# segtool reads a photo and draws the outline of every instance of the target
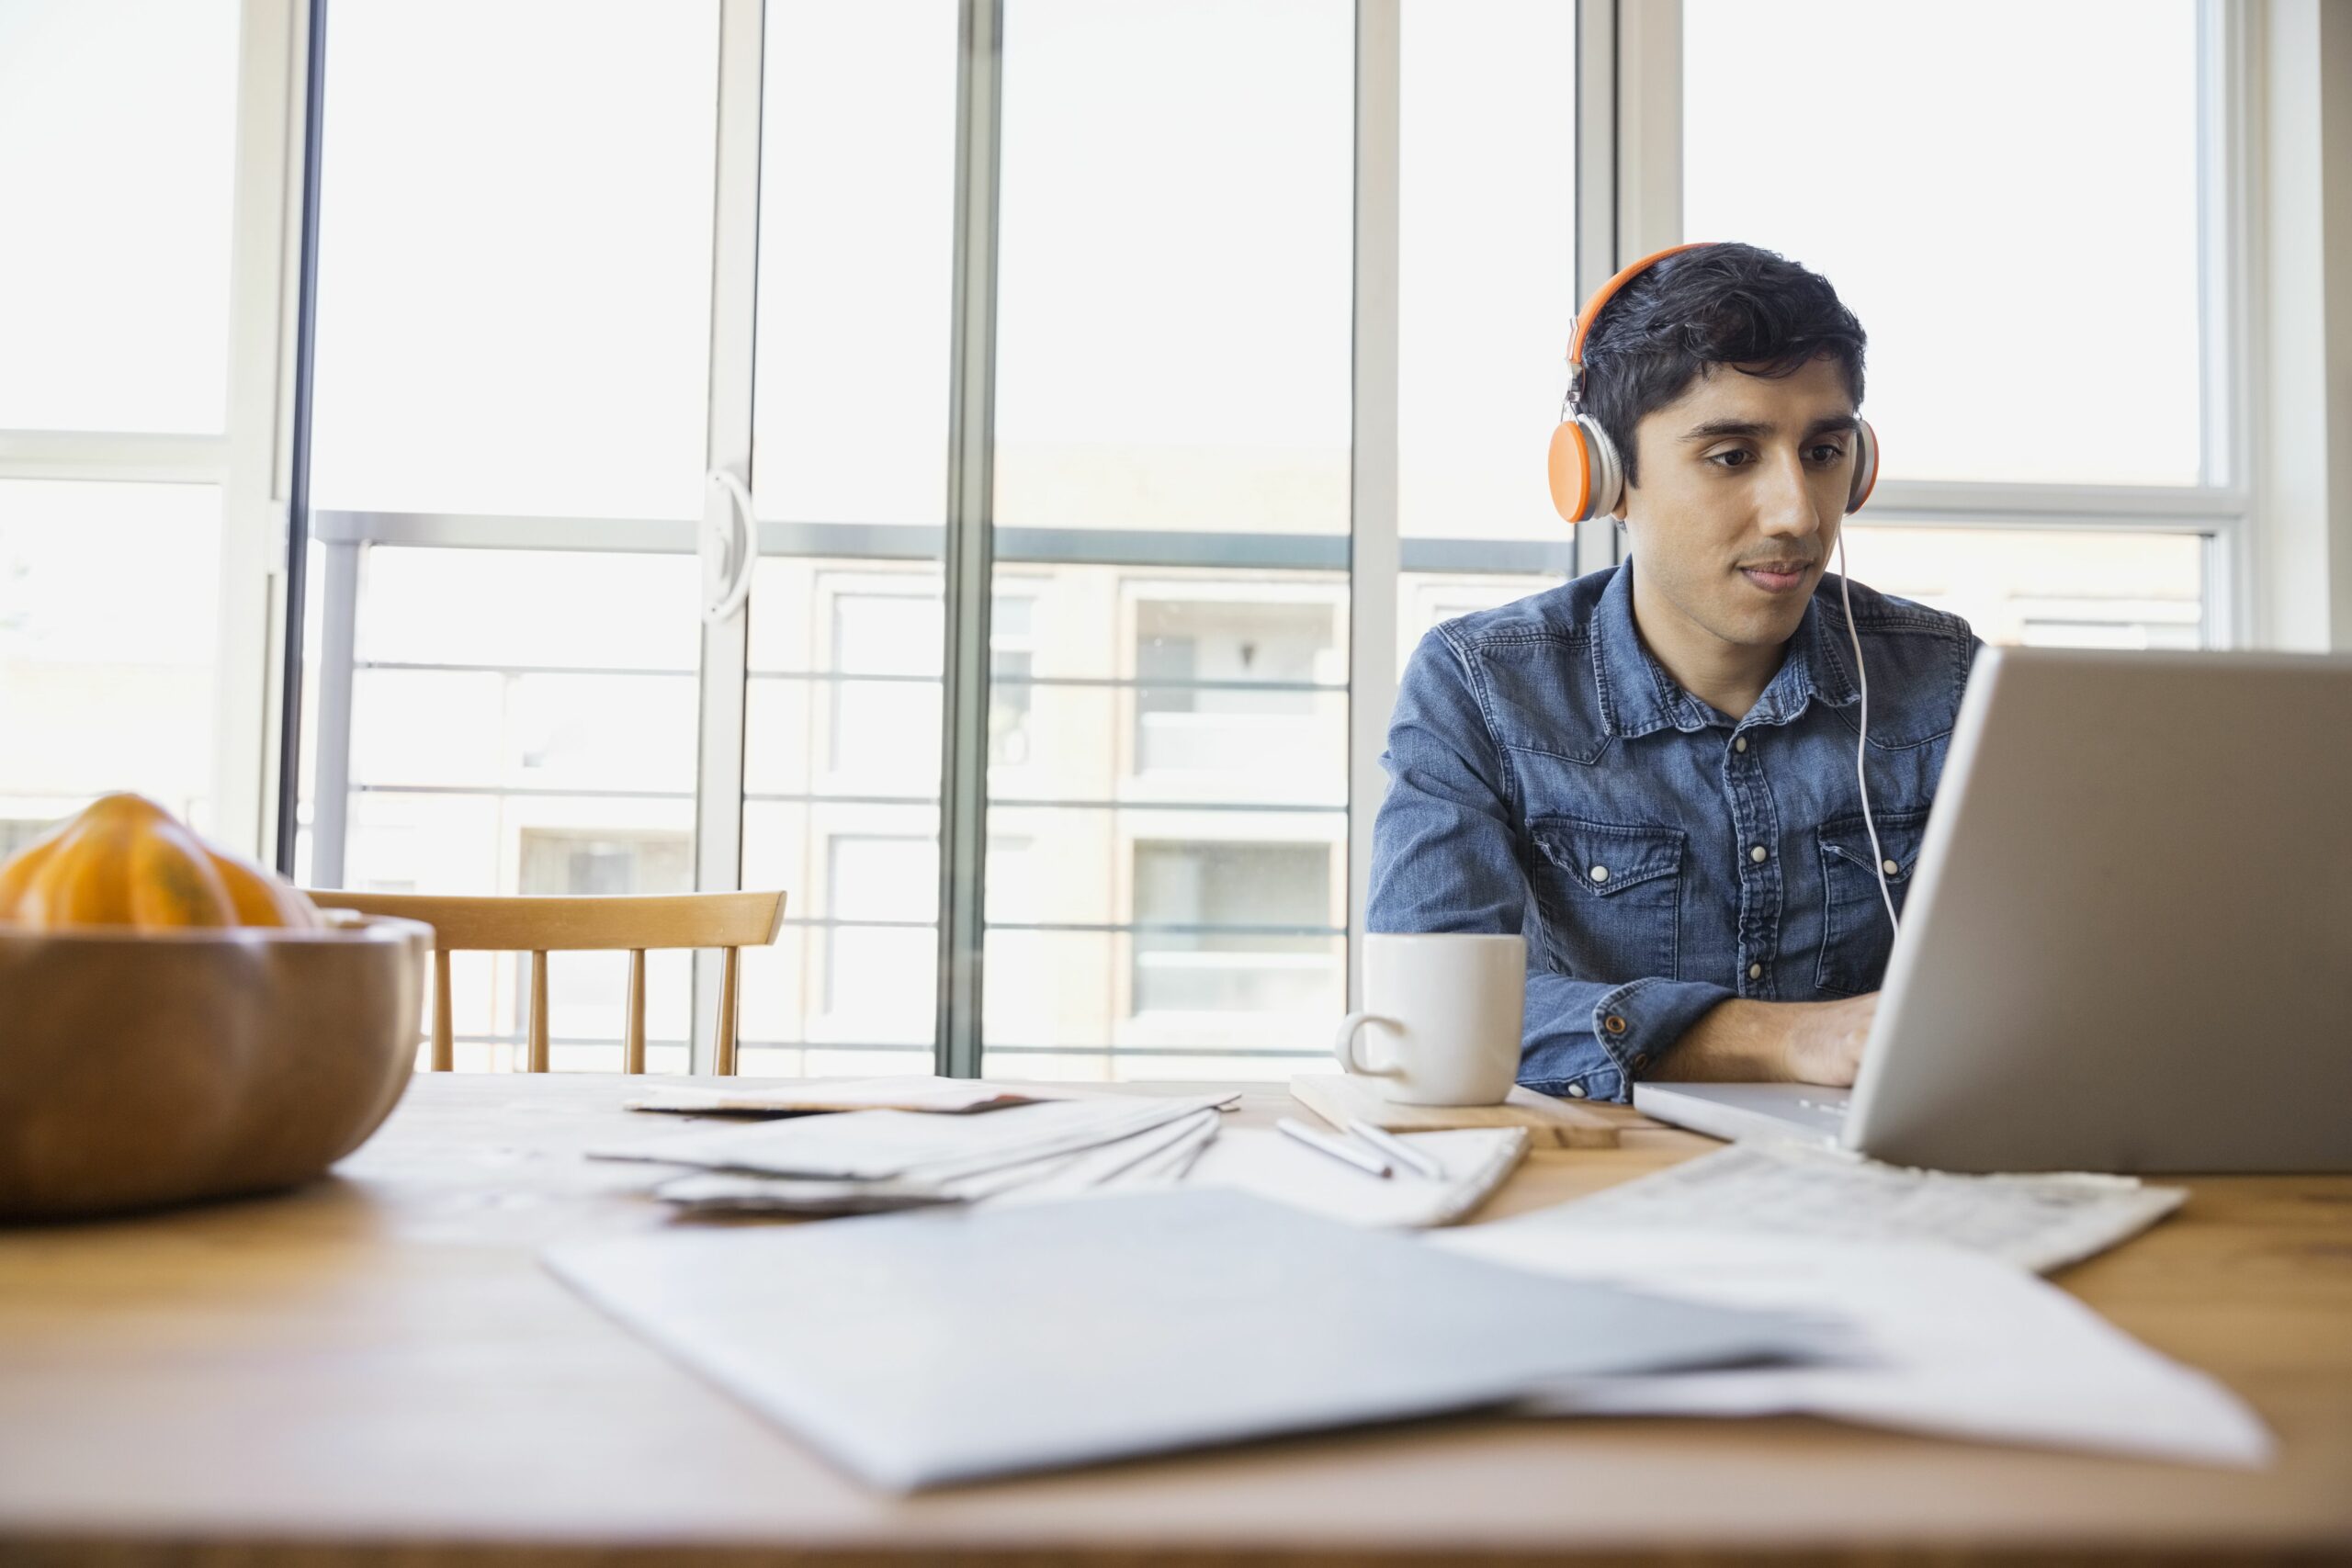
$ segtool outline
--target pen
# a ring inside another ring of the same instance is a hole
[[[1391,1167],[1378,1156],[1310,1127],[1293,1118],[1283,1117],[1277,1120],[1276,1127],[1283,1134],[1319,1152],[1354,1167],[1374,1177],[1386,1179],[1391,1175]]]
[[[1446,1175],[1443,1166],[1430,1155],[1360,1117],[1355,1117],[1349,1120],[1348,1131],[1382,1153],[1429,1179],[1442,1180]]]

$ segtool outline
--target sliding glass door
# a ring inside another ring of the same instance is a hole
[[[989,1072],[1032,1078],[1285,1075],[1314,1055],[1346,999],[1349,581],[1354,6],[1346,0],[1164,5],[1149,0],[1008,0],[1004,9],[1001,205],[994,409],[994,593],[983,1031]]]
[[[1031,1077],[1283,1076],[1320,1062],[1322,1031],[1348,1001],[1352,699],[1386,709],[1384,680],[1355,692],[1356,403],[1363,333],[1398,332],[1437,382],[1510,364],[1529,431],[1477,427],[1502,391],[1405,399],[1407,573],[1373,585],[1406,641],[1432,617],[1557,581],[1569,552],[1531,509],[1549,349],[1515,330],[1569,294],[1573,174],[1500,225],[1448,167],[1487,157],[1515,189],[1574,152],[1574,27],[1547,6],[1492,2],[1408,28],[1406,197],[1442,213],[1452,244],[1408,251],[1406,320],[1368,311],[1360,291],[1358,159],[1366,112],[1397,124],[1396,87],[1366,108],[1360,7],[1350,0],[903,0],[503,1],[464,7],[334,0],[328,38],[301,872],[321,884],[451,892],[623,893],[747,886],[787,891],[783,938],[745,962],[742,1070],[761,1074],[989,1069]],[[588,955],[555,962],[556,1065],[615,1066],[622,971]],[[509,1066],[524,1029],[517,965],[481,957],[456,975],[460,1065]],[[654,967],[653,1065],[682,1069],[710,1010],[682,959]],[[1476,84],[1500,49],[1537,101],[1505,113]],[[1526,243],[1507,267],[1477,253]]]
[[[745,886],[787,890],[786,925],[776,945],[745,955],[742,1071],[787,1074],[930,1072],[933,1063],[938,987],[944,538],[948,494],[959,17],[955,0],[773,0],[765,6],[752,473],[760,552],[750,592],[743,732],[741,875]]]
[[[495,4],[334,0],[328,20],[319,274],[300,877],[322,886],[478,894],[687,892],[695,886],[701,586],[695,549],[706,485],[719,9],[716,0],[500,0]],[[550,1018],[557,1066],[616,1066],[626,976],[618,953],[557,956]],[[517,964],[468,953],[452,976],[460,1066],[510,1065],[525,1029]],[[684,954],[654,954],[649,973],[649,1056],[658,1070],[685,1067],[691,991]]]

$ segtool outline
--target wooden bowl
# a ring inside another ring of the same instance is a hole
[[[0,1219],[83,1215],[284,1188],[316,1176],[363,1142],[392,1110],[412,1075],[418,1045],[423,968],[433,933],[416,921],[376,918],[311,931],[240,928],[161,932],[98,929],[40,931],[0,925]]]

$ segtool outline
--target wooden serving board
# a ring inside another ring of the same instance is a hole
[[[1515,1085],[1503,1103],[1486,1106],[1437,1106],[1399,1104],[1384,1099],[1375,1081],[1342,1073],[1295,1076],[1289,1086],[1293,1096],[1334,1127],[1344,1129],[1350,1118],[1360,1118],[1387,1132],[1415,1132],[1458,1128],[1525,1127],[1537,1145],[1573,1148],[1614,1148],[1620,1145],[1617,1123],[1592,1108],[1543,1095]]]

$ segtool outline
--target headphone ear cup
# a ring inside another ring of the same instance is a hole
[[[1579,414],[1557,425],[1552,436],[1548,461],[1550,489],[1555,506],[1565,522],[1577,524],[1614,512],[1622,491],[1621,470],[1613,446],[1596,423]]]
[[[1869,499],[1878,476],[1879,446],[1873,429],[1867,421],[1860,421],[1856,433],[1856,459],[1845,511],[1849,515],[1860,511]]]

